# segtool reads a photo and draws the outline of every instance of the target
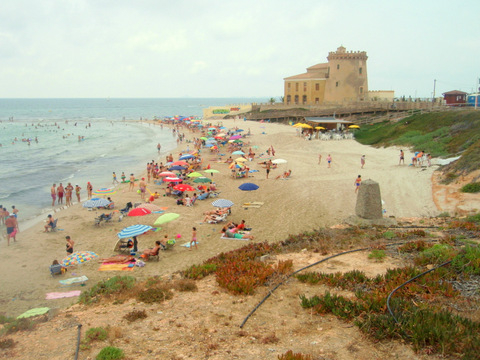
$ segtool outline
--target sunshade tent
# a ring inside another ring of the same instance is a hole
[[[324,130],[327,129],[321,126],[316,126],[315,129],[318,130]]]
[[[152,227],[147,225],[143,225],[137,224],[139,225],[133,225],[125,228],[120,231],[117,235],[120,239],[141,235],[154,228]]]
[[[179,160],[174,162],[173,161],[172,166],[188,166],[188,163],[182,160]]]
[[[212,204],[213,206],[218,207],[230,207],[234,205],[235,204],[231,201],[226,199],[218,199],[212,202]]]
[[[245,153],[243,151],[239,150],[232,152],[232,155],[244,155]]]
[[[234,160],[237,162],[244,162],[248,160],[245,158],[240,157]]]
[[[83,207],[88,208],[95,208],[108,206],[110,203],[110,201],[106,199],[102,198],[93,198],[86,201],[82,204]]]
[[[67,267],[70,266],[81,264],[91,260],[94,259],[99,258],[97,254],[91,251],[78,251],[80,252],[75,252],[69,255],[62,260],[62,265]]]
[[[168,169],[169,171],[176,170],[184,170],[185,168],[185,167],[178,165],[174,165],[172,166]]]
[[[176,213],[167,213],[160,216],[155,220],[154,225],[154,226],[158,226],[167,223],[176,219],[179,218],[180,215]]]
[[[181,182],[182,180],[182,179],[175,177],[165,177],[164,181],[169,182]]]
[[[130,216],[142,216],[146,215],[151,214],[151,212],[150,210],[145,208],[142,208],[138,207],[140,208],[135,208],[129,211],[127,215]]]
[[[159,173],[158,176],[165,177],[176,177],[176,174],[173,172],[169,171],[166,171]]]
[[[239,186],[239,189],[245,191],[251,191],[256,190],[260,187],[259,186],[253,183],[244,183]]]
[[[301,126],[305,124],[302,123],[297,123],[292,126],[294,127],[303,127]]]
[[[213,174],[214,173],[219,173],[219,171],[215,169],[208,169],[204,170],[204,172]]]

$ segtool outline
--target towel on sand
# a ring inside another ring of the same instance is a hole
[[[80,290],[74,290],[76,291],[62,292],[57,292],[47,293],[46,295],[46,299],[50,300],[52,299],[56,299],[72,297],[79,296],[81,292]]]
[[[88,280],[88,277],[84,275],[83,276],[71,278],[63,280],[59,280],[60,284],[65,285],[70,285],[76,283],[83,283]]]
[[[182,245],[181,246],[188,248],[190,248],[190,242],[188,242]],[[199,244],[199,241],[196,241],[197,244]],[[193,246],[195,246],[194,244]]]
[[[223,236],[221,236],[220,239],[231,240],[237,240],[248,241],[251,239],[243,238],[234,238]]]
[[[134,267],[135,266],[129,266],[129,264],[121,264],[109,263],[105,263],[101,265],[98,270],[101,271],[133,271]]]
[[[37,308],[31,309],[18,316],[17,319],[23,318],[27,318],[39,315],[42,315],[46,313],[51,309],[47,307],[43,307],[41,308]]]

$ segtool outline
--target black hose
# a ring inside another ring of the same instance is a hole
[[[452,261],[450,260],[436,267],[426,271],[410,279],[397,287],[388,295],[386,304],[388,309],[388,310],[396,323],[399,323],[392,310],[390,306],[390,300],[394,293],[401,288],[407,284],[424,275],[428,273],[436,270],[441,267],[442,267],[451,263]]]
[[[76,360],[78,359],[80,343],[81,334],[81,330],[82,324],[78,324],[78,330],[77,339],[77,343],[75,357],[74,359]]]

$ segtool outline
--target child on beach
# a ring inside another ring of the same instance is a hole
[[[189,249],[191,250],[192,248],[192,244],[194,244],[195,248],[198,249],[197,244],[197,231],[196,227],[193,227],[192,230],[193,230],[192,233],[192,240],[191,240]]]
[[[70,236],[66,236],[66,249],[67,255],[69,255],[73,253],[73,250],[74,242],[71,238]]]
[[[328,154],[327,158],[328,168],[332,167],[331,166],[332,158],[330,154]]]
[[[362,155],[361,160],[361,169],[363,169],[365,164],[365,155]]]
[[[355,181],[354,183],[355,189],[355,193],[357,193],[359,188],[361,184],[362,178],[361,180],[361,175],[358,175],[358,176]]]

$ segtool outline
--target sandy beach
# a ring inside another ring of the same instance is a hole
[[[289,235],[340,223],[354,212],[356,197],[354,190],[354,179],[360,174],[364,180],[371,179],[379,183],[386,214],[397,218],[433,216],[443,210],[436,207],[432,194],[432,175],[436,167],[416,168],[408,165],[412,153],[405,148],[405,165],[398,165],[400,148],[375,148],[362,145],[353,140],[327,141],[313,140],[309,141],[297,136],[294,128],[280,124],[222,120],[223,126],[250,129],[251,135],[245,139],[249,146],[259,146],[255,150],[257,157],[272,145],[276,151],[275,158],[285,159],[288,163],[279,165],[266,180],[266,170],[259,165],[257,159],[249,163],[250,168],[260,170],[248,179],[232,179],[226,162],[220,162],[206,149],[202,150],[204,162],[220,172],[213,175],[221,197],[235,202],[229,221],[240,222],[243,218],[257,241],[281,241]],[[85,285],[60,286],[59,277],[52,278],[48,268],[54,259],[62,260],[65,256],[65,236],[70,235],[75,243],[75,251],[92,250],[102,258],[114,255],[114,247],[118,239],[116,234],[125,227],[135,224],[153,225],[159,213],[138,217],[125,217],[120,222],[117,212],[112,222],[95,227],[93,219],[106,210],[89,211],[78,204],[53,213],[58,220],[58,232],[44,233],[44,221],[22,230],[8,248],[4,236],[0,242],[0,271],[4,275],[0,292],[0,306],[7,315],[16,316],[31,308],[40,307],[61,308],[77,302],[77,298],[45,300],[46,293],[86,289],[99,281],[117,275],[133,275],[140,278],[171,273],[209,258],[223,251],[228,251],[245,245],[247,241],[221,240],[220,234],[221,225],[202,223],[204,211],[213,209],[212,200],[197,201],[192,207],[178,206],[175,199],[161,196],[154,204],[169,208],[165,211],[181,214],[179,218],[163,226],[161,230],[138,237],[140,250],[151,247],[166,234],[181,236],[173,250],[161,252],[159,261],[147,262],[146,266],[130,272],[114,271],[98,271],[99,261],[91,261],[71,269],[62,278],[85,275],[90,279]],[[141,203],[138,192],[128,190],[128,184],[120,184],[112,198],[119,210],[128,202]],[[181,245],[190,241],[193,225],[198,229],[198,249],[190,251]],[[247,181],[259,185],[257,191],[241,191],[237,187]],[[274,179],[289,168],[292,172],[290,179]],[[149,191],[163,193],[163,187],[152,183],[148,187]],[[179,152],[186,150],[187,144],[183,142],[173,154],[176,161]],[[242,204],[252,202],[264,203],[256,207],[243,208]],[[185,129],[186,139],[202,136]],[[366,155],[366,166],[361,170],[360,159],[362,155]],[[333,165],[328,169],[326,158],[330,153]],[[165,152],[157,160],[165,162]],[[319,153],[323,158],[318,165]]]

